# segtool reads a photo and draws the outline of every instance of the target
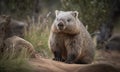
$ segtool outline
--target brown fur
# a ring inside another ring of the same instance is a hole
[[[67,24],[69,25],[65,24],[68,22],[65,22],[65,19],[62,19],[63,18],[67,18],[67,16],[70,17],[67,14],[66,17],[62,16],[61,19],[60,21],[58,21],[56,20],[58,16],[58,19],[60,15],[58,13],[55,13],[59,15],[57,15],[55,20],[51,28],[51,31],[49,39],[49,46],[51,49],[55,57],[57,54],[58,56],[57,60],[59,61],[60,60],[65,60],[65,62],[70,63],[91,63],[93,61],[94,57],[94,46],[91,38],[85,27],[83,25],[79,20],[77,17],[71,16],[73,19],[71,23],[74,23],[72,24]],[[65,27],[65,29],[61,30],[60,31],[57,27],[57,25],[60,23],[62,22]],[[63,13],[63,12],[64,11],[60,12]],[[70,12],[73,13],[75,12]]]

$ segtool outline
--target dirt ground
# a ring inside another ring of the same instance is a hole
[[[29,64],[30,62],[30,64],[34,69],[35,72],[120,72],[120,53],[116,52],[111,51],[113,52],[101,50],[97,50],[96,53],[95,59],[92,64],[68,64],[60,62],[54,61],[51,59],[47,59],[43,58],[38,55],[36,58],[30,59]]]
[[[97,49],[95,58],[94,63],[107,63],[119,68],[120,68],[120,53],[115,51],[108,51],[102,50],[98,50]]]

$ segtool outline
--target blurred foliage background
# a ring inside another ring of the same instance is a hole
[[[16,18],[25,18],[27,16],[35,16],[33,17],[37,18],[38,14],[42,14],[46,12],[52,12],[53,17],[54,15],[54,10],[58,9],[59,10],[75,10],[79,11],[79,17],[82,22],[86,25],[88,25],[89,29],[88,27],[89,32],[93,32],[94,30],[98,29],[99,25],[103,23],[110,22],[111,22],[112,19],[114,19],[114,13],[118,11],[120,7],[119,2],[120,4],[120,0],[0,0],[0,14],[8,14],[14,16]]]
[[[114,0],[61,0],[63,8],[66,10],[75,10],[79,11],[80,15],[79,16],[83,23],[89,26],[89,30],[90,32],[93,31],[98,28],[99,25],[105,22],[111,18],[113,14],[113,12],[117,10],[118,8],[117,3],[120,3],[116,0],[112,1]]]

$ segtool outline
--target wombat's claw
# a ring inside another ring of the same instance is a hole
[[[63,62],[64,60],[60,58],[52,58],[54,59],[52,60],[59,61]]]
[[[57,61],[61,61],[61,59],[59,58],[53,58],[53,60]]]
[[[52,59],[56,61],[58,59],[54,58]]]

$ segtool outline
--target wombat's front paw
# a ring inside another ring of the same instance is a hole
[[[58,61],[64,62],[65,60],[61,58],[53,58],[53,60]]]

